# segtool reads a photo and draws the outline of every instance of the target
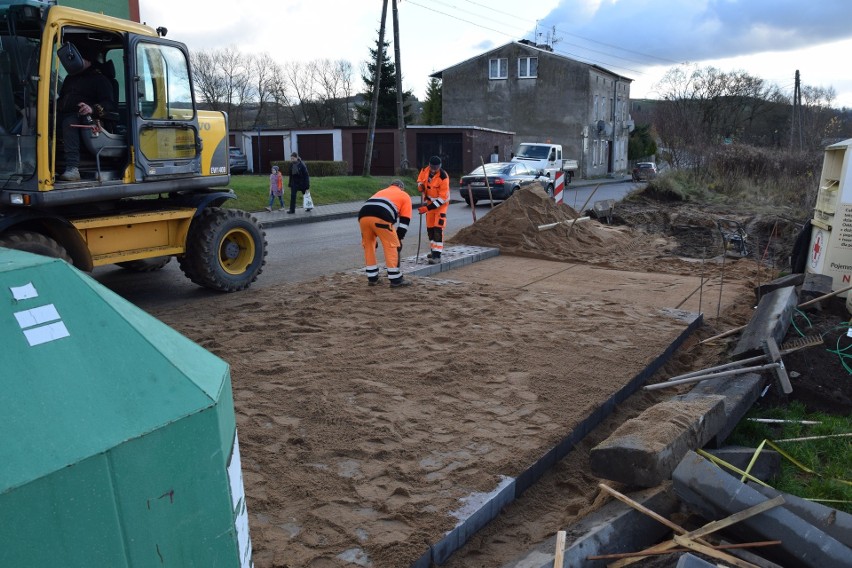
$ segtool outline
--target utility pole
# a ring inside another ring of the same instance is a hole
[[[402,74],[399,35],[397,0],[393,0],[392,5],[392,9],[395,57],[396,80],[397,100],[397,114],[399,134],[400,156],[400,169],[399,174],[402,175],[402,170],[409,167],[407,156],[407,152],[406,135],[404,117],[404,99],[402,87]]]
[[[383,6],[380,27],[380,31],[376,58],[370,119],[369,123],[365,156],[362,176],[366,177],[370,177],[370,172],[377,116],[381,69],[383,59],[385,24],[388,4],[388,0],[383,0]]]
[[[803,136],[802,129],[802,116],[801,101],[800,78],[800,74],[799,70],[796,70],[795,75],[793,100],[792,103],[791,134],[790,149],[793,150],[796,130],[798,130],[799,144],[799,149],[801,152],[803,144],[802,140]]]

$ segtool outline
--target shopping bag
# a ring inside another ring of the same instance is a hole
[[[309,191],[305,191],[303,194],[303,207],[305,211],[310,211],[313,207],[313,201]]]

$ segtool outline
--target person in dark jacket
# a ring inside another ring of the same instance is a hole
[[[117,110],[111,82],[95,65],[98,57],[97,51],[92,47],[82,43],[76,46],[83,60],[83,70],[78,73],[67,76],[61,86],[57,107],[64,145],[65,170],[59,179],[63,181],[77,181],[81,179],[79,171],[81,134],[90,135],[90,131],[74,125],[91,125],[106,113]]]
[[[291,155],[291,160],[290,173],[288,183],[290,190],[290,201],[288,213],[291,214],[295,213],[297,192],[301,191],[304,195],[310,191],[310,177],[306,166],[297,153],[293,152]],[[306,211],[310,211],[310,207]]]

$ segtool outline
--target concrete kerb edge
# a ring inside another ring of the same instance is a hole
[[[544,473],[570,452],[594,428],[613,412],[616,406],[638,390],[671,356],[701,324],[704,316],[695,313],[695,317],[670,345],[643,370],[632,379],[621,389],[595,410],[555,446],[549,450],[537,461],[523,472],[509,485],[500,491],[466,519],[460,523],[438,542],[430,546],[430,550],[411,566],[417,568],[428,566],[427,558],[438,565],[445,563],[453,553],[462,547],[470,537],[496,517],[501,509],[518,498],[545,474]]]

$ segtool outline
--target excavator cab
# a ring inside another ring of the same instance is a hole
[[[141,272],[164,266],[171,257],[176,257],[184,274],[198,285],[221,291],[243,290],[255,280],[265,262],[266,238],[257,220],[245,212],[221,207],[236,194],[225,187],[229,182],[227,116],[221,112],[198,109],[193,92],[189,53],[184,44],[166,39],[164,29],[40,0],[0,0],[0,246],[62,258],[87,271],[106,263]],[[90,123],[76,113],[76,104],[60,98],[66,80],[81,70],[104,75],[114,96]],[[79,163],[73,175],[61,175],[75,164],[65,156],[69,136],[80,142]],[[86,69],[84,58],[94,70]]]

